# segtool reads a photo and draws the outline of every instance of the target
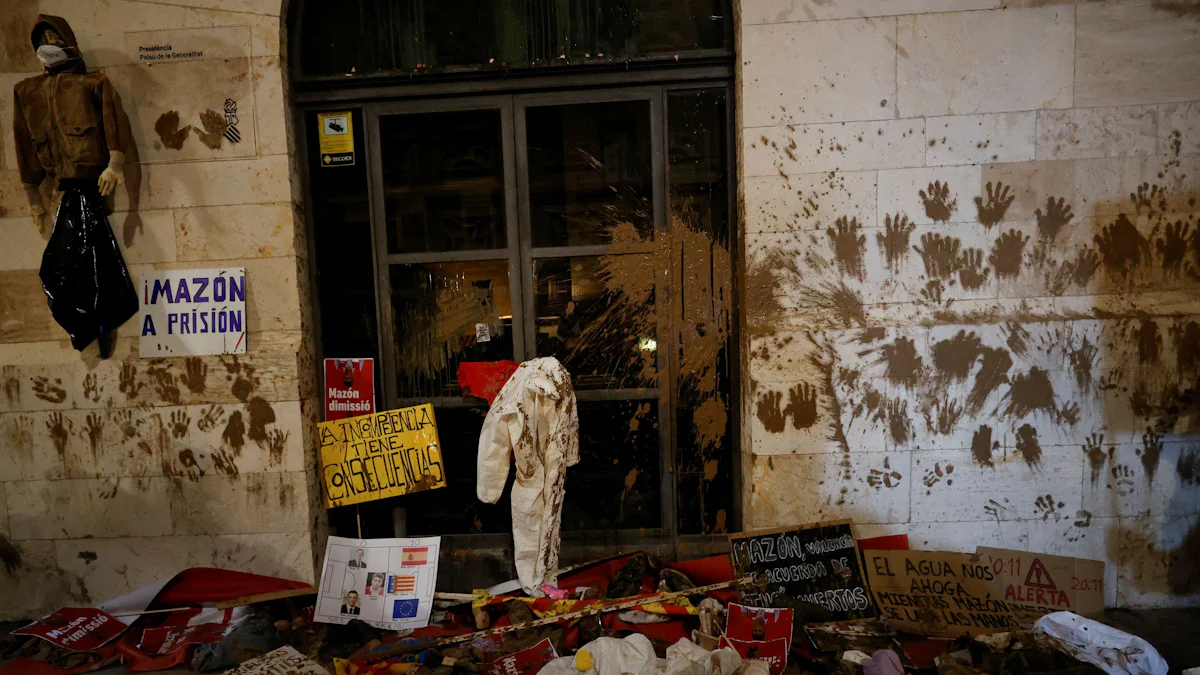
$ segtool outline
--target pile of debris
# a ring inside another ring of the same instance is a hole
[[[118,612],[137,592],[103,605],[112,614],[88,609],[121,621],[113,634],[71,628],[96,623],[88,614],[58,616],[67,623],[43,632],[54,615],[0,641],[0,675],[78,674],[120,662],[133,671],[179,668],[205,672],[229,671],[237,674],[428,675],[585,675],[752,675],[948,673],[1166,673],[1166,666],[1151,646],[1136,638],[1065,611],[1043,616],[1032,629],[946,639],[904,634],[880,618],[832,623],[829,607],[786,597],[774,608],[752,607],[741,602],[758,591],[755,577],[737,577],[727,556],[661,565],[642,552],[564,570],[542,599],[500,588],[465,594],[438,594],[427,627],[403,631],[383,630],[355,618],[343,624],[314,622],[319,590],[294,582],[218,570],[187,570],[165,584],[140,592],[153,598],[140,612]],[[269,591],[247,595],[241,591],[271,587]]]

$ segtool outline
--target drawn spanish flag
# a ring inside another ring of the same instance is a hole
[[[402,566],[413,566],[424,565],[428,563],[428,547],[422,547],[418,548],[402,548]]]

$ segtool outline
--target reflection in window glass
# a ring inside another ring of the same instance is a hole
[[[570,371],[575,389],[655,387],[657,383],[657,335],[654,286],[656,271],[655,257],[649,255],[626,254],[536,260],[534,264],[535,303],[537,356],[555,356]]]
[[[462,395],[456,377],[457,364],[462,361],[490,361],[513,358],[512,307],[507,260],[393,265],[391,269],[391,298],[394,321],[394,354],[399,398],[421,398]]]
[[[567,246],[648,241],[653,237],[651,141],[648,101],[625,101],[528,108],[526,114],[531,235],[534,247]]]
[[[505,248],[506,244],[504,196],[505,187],[500,110],[472,111],[385,116],[380,119],[381,150],[384,182],[387,243],[389,253],[431,252]]]
[[[630,529],[660,527],[662,523],[659,422],[656,401],[582,401],[578,403],[581,462],[567,470],[562,520],[563,530]]]
[[[731,14],[726,0],[460,0],[456,2],[428,2],[424,0],[344,0],[340,2],[304,0],[300,20],[300,65],[304,77],[357,75],[391,71],[441,73],[468,70],[492,70],[612,62],[651,58],[672,59],[702,50],[728,50]]]
[[[722,88],[669,92],[667,100],[668,151],[671,237],[678,262],[673,285],[679,297],[677,315],[673,317],[677,337],[676,432],[678,523],[681,534],[710,534],[728,531],[734,498],[731,397],[733,367],[733,268],[728,195],[726,89]]]
[[[478,441],[487,408],[482,406],[466,408],[435,408],[435,414],[444,466],[452,468],[446,471],[446,487],[396,498],[396,506],[404,506],[407,516],[408,536],[429,536],[450,534],[503,533],[512,531],[510,492],[516,468],[511,467],[507,486],[501,499],[493,505],[480,502],[476,495]]]

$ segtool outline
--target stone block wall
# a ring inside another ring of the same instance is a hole
[[[971,551],[983,544],[1106,560],[1109,605],[1196,605],[1200,600],[1200,280],[1200,17],[1192,3],[1127,0],[1096,2],[965,0],[743,0],[738,11],[742,215],[746,233],[742,304],[747,334],[744,453],[746,527],[755,528],[852,516],[863,535],[907,532],[916,548]]]
[[[0,576],[0,619],[35,615],[64,604],[99,602],[191,566],[214,566],[311,581],[325,526],[308,435],[316,411],[303,220],[290,150],[280,0],[38,0],[5,4],[0,16],[0,317],[0,529],[22,553],[21,569]],[[117,87],[131,121],[138,154],[114,200],[110,221],[135,280],[148,270],[241,266],[247,269],[248,351],[244,356],[139,359],[136,320],[120,328],[114,357],[100,361],[95,344],[79,354],[51,318],[36,275],[49,232],[39,232],[30,219],[17,174],[11,131],[12,86],[41,71],[28,38],[38,13],[61,15],[71,23],[90,68],[103,70]],[[166,62],[145,61],[141,48],[152,44],[200,54]],[[235,104],[237,134],[225,134],[227,102]]]

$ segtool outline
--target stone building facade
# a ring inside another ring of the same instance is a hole
[[[1200,596],[1200,454],[1186,393],[1200,375],[1200,207],[1200,16],[1188,3],[965,0],[745,0],[735,4],[742,256],[737,295],[742,324],[742,525],[747,529],[849,516],[865,535],[908,531],[915,547],[966,550],[992,545],[1103,559],[1108,563],[1108,602],[1120,605],[1192,605]],[[23,553],[21,569],[0,576],[1,616],[28,616],[60,605],[99,602],[189,566],[216,566],[312,581],[327,529],[315,475],[311,425],[319,417],[302,189],[288,102],[286,8],[277,0],[38,0],[0,7],[0,125],[10,126],[12,84],[39,71],[27,34],[37,13],[61,15],[73,24],[89,66],[103,70],[121,92],[139,151],[109,217],[135,278],[149,269],[245,266],[248,280],[248,352],[243,356],[141,360],[133,324],[122,327],[113,359],[74,351],[46,308],[36,273],[46,237],[29,220],[9,134],[0,134],[0,380],[0,529]],[[150,47],[187,45],[187,56],[165,62],[143,58]],[[219,123],[230,102],[236,107],[237,143]]]

